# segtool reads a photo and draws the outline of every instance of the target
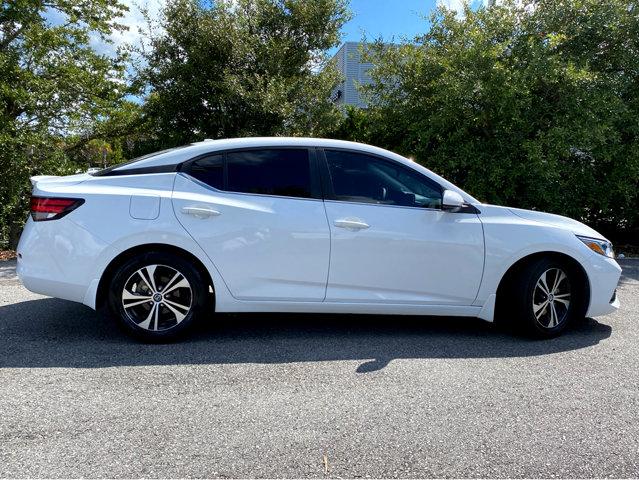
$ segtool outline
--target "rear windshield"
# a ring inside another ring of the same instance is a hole
[[[126,166],[131,165],[137,162],[144,160],[170,152],[178,150],[186,147],[191,145],[184,145],[147,154],[119,164],[113,165],[109,167],[90,173],[93,176],[103,176],[107,175],[114,170]]]

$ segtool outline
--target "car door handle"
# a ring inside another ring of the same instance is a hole
[[[195,217],[205,219],[214,216],[218,216],[222,213],[209,207],[189,206],[181,208],[181,212],[184,214],[190,215]]]
[[[351,230],[360,230],[369,228],[370,226],[362,220],[353,218],[346,218],[344,219],[339,219],[334,221],[334,226]]]

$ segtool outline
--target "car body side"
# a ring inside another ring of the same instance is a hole
[[[579,264],[589,282],[588,316],[604,315],[618,308],[618,300],[612,299],[621,271],[615,260],[593,253],[575,235],[602,238],[597,232],[578,222],[553,216],[535,218],[534,213],[484,204],[423,167],[395,154],[371,147],[347,145],[360,151],[384,156],[413,168],[446,188],[459,192],[467,203],[478,207],[484,248],[482,273],[474,301],[464,305],[447,303],[298,301],[258,299],[248,300],[235,298],[218,266],[179,221],[174,199],[179,193],[176,182],[195,181],[182,173],[163,168],[202,153],[212,152],[212,144],[221,152],[234,144],[211,142],[136,163],[134,168],[153,167],[158,173],[128,174],[126,166],[116,176],[92,176],[87,174],[35,181],[33,195],[85,198],[81,216],[72,212],[59,220],[36,222],[29,219],[19,245],[18,274],[28,290],[82,303],[94,309],[98,306],[101,281],[110,264],[130,250],[161,245],[182,251],[196,257],[209,274],[215,293],[215,310],[220,312],[277,311],[285,312],[376,313],[476,316],[492,322],[499,284],[512,266],[531,255],[550,252],[567,256]],[[277,140],[251,139],[256,147],[280,146]],[[330,148],[333,143],[322,144],[312,141],[297,140],[294,145]],[[244,194],[221,192],[228,202],[242,202]],[[328,233],[324,240],[330,244],[331,239]],[[247,232],[259,236],[260,231]],[[456,267],[451,265],[451,276]],[[238,268],[251,268],[248,264]]]

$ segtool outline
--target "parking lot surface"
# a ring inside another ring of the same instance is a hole
[[[228,315],[213,317],[180,344],[142,345],[127,338],[111,323],[83,305],[31,294],[15,278],[11,261],[0,265],[0,477],[463,477],[638,477],[639,469],[639,261],[626,260],[619,295],[623,307],[614,315],[583,321],[557,340],[533,341],[512,336],[476,319],[319,315]]]

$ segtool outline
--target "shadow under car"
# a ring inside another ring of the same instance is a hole
[[[475,318],[371,315],[280,314],[218,314],[201,323],[179,342],[166,344],[143,344],[131,339],[119,330],[113,322],[80,304],[51,298],[46,298],[0,306],[0,368],[46,367],[95,368],[120,366],[195,364],[262,363],[266,364],[342,360],[362,360],[357,372],[363,373],[383,369],[392,359],[415,358],[491,358],[537,356],[589,347],[609,338],[612,328],[589,318],[577,323],[561,337],[543,341],[527,339],[504,332],[493,325]]]

